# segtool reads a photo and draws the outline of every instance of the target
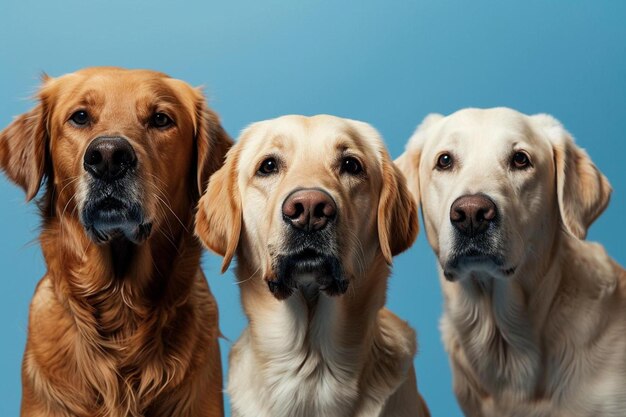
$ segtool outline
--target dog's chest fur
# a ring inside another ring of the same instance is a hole
[[[448,301],[442,323],[442,330],[446,348],[451,356],[455,382],[455,392],[464,410],[481,410],[480,416],[516,417],[603,416],[622,416],[626,405],[626,324],[613,321],[616,312],[624,316],[626,307],[619,307],[619,291],[615,292],[615,279],[609,270],[603,278],[599,272],[606,266],[596,263],[586,277],[578,278],[570,273],[563,275],[562,282],[553,300],[547,304],[544,320],[537,322],[529,305],[516,283],[493,282],[490,287],[480,288],[484,296],[477,296],[478,292],[465,291]],[[578,274],[585,269],[578,265]]]
[[[170,390],[177,387],[186,377],[193,354],[186,345],[175,342],[186,329],[170,330],[161,326],[163,317],[145,306],[132,305],[130,295],[124,302],[120,293],[103,294],[101,301],[91,300],[83,305],[72,305],[80,301],[68,299],[66,307],[58,302],[50,278],[44,278],[38,288],[31,307],[31,323],[55,322],[55,329],[50,329],[40,326],[31,333],[30,338],[36,339],[37,350],[27,349],[25,360],[25,377],[29,380],[36,398],[46,399],[47,405],[59,415],[148,416],[167,415],[158,410],[172,406],[164,404],[178,402]],[[183,308],[176,311],[182,323],[187,322],[192,326],[195,320],[191,312]],[[162,393],[168,393],[168,402],[159,400]],[[68,310],[82,315],[74,318],[67,314]],[[157,410],[153,406],[158,401],[162,403]],[[162,339],[171,342],[166,345],[162,343]],[[185,407],[175,406],[180,412]],[[76,394],[68,396],[71,391]]]
[[[485,284],[471,283],[458,301],[447,306],[442,325],[445,339],[452,337],[461,348],[463,356],[475,377],[486,392],[513,393],[517,396],[527,398],[533,395],[541,366],[539,348],[536,335],[531,327],[529,318],[525,309],[525,300],[518,287],[494,281]]]
[[[245,330],[231,351],[228,390],[231,396],[234,416],[302,417],[313,416],[378,416],[385,401],[404,380],[413,357],[415,344],[408,339],[394,347],[389,339],[382,342],[374,342],[370,339],[362,340],[363,344],[341,344],[338,332],[345,332],[344,324],[346,319],[335,299],[321,295],[312,315],[300,297],[292,296],[270,315],[258,318],[257,322]],[[399,369],[385,368],[390,361],[395,361]],[[364,387],[377,387],[364,393]],[[383,327],[393,320],[384,320]],[[376,329],[383,332],[390,329]]]

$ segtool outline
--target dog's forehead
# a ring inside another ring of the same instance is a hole
[[[106,97],[113,97],[117,100],[138,101],[163,97],[167,97],[171,99],[178,99],[179,95],[176,90],[183,91],[174,84],[179,80],[172,79],[163,73],[149,70],[130,70],[112,67],[96,67],[85,69],[49,80],[44,87],[46,91],[52,91],[60,103],[71,103],[78,100],[86,101],[104,101]]]
[[[438,126],[434,128],[435,132],[429,138],[432,145],[449,145],[461,148],[478,149],[487,146],[494,151],[501,149],[508,151],[512,146],[520,144],[528,146],[539,146],[543,143],[542,138],[535,133],[527,116],[511,109],[503,108],[493,109],[465,109],[457,112],[441,120]]]
[[[242,160],[256,155],[260,152],[266,152],[272,150],[288,153],[305,150],[304,154],[311,158],[318,156],[331,155],[333,149],[344,150],[348,149],[362,154],[366,156],[378,159],[379,149],[383,146],[380,138],[374,129],[365,123],[327,115],[308,116],[290,115],[256,123],[247,128],[242,135],[240,140],[242,148]]]

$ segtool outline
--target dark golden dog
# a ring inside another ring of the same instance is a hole
[[[43,181],[45,188],[40,200],[43,223],[40,241],[48,270],[38,286],[30,308],[28,343],[24,354],[22,416],[215,416],[223,414],[217,306],[200,268],[201,247],[192,233],[195,206],[208,178],[221,164],[231,142],[214,113],[207,108],[202,93],[183,82],[153,71],[110,68],[91,68],[57,78],[44,77],[37,105],[0,133],[0,166],[11,180],[25,189],[28,201],[36,196]]]

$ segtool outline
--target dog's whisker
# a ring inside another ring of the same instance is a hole
[[[157,206],[156,206],[162,215],[162,217],[165,221],[166,226],[167,224],[167,229],[169,230],[169,234],[164,230],[159,229],[159,233],[160,233],[174,246],[177,251],[179,250],[178,246],[174,243],[174,234],[171,223],[170,222],[164,210],[159,202],[157,202]]]
[[[156,189],[157,193],[154,194],[155,196],[171,213],[180,224],[187,233],[189,233],[189,231],[187,227],[173,210],[170,204],[168,204],[167,198],[164,192],[155,184],[154,185],[155,190]],[[156,179],[161,180],[153,174],[149,175]]]
[[[166,233],[163,231],[159,229],[157,229],[158,231],[158,233],[162,234],[166,239],[169,242],[179,255],[180,255],[180,250],[178,246],[174,241],[171,236],[170,236]]]
[[[70,203],[78,196],[75,192],[68,200],[59,218],[62,221],[65,215],[65,213]],[[61,228],[62,237],[65,238],[65,226]],[[72,216],[77,207],[77,205],[76,204],[70,213],[70,216]]]
[[[359,275],[364,274],[366,270],[365,263],[365,256],[362,243],[354,230],[348,228],[347,232],[348,232],[347,236],[351,242],[351,246],[356,249],[355,258],[357,265]]]
[[[255,271],[246,279],[242,280],[237,280],[235,281],[235,285],[240,285],[253,279],[256,275],[259,270],[261,270],[261,266],[259,265]]]

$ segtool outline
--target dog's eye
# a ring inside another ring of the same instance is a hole
[[[264,160],[263,161],[260,166],[257,172],[257,174],[264,176],[266,175],[270,175],[274,173],[278,172],[278,164],[275,158],[271,157]]]
[[[88,113],[84,110],[80,110],[75,112],[71,115],[70,119],[73,124],[77,126],[83,126],[89,123],[90,122],[90,118]]]
[[[447,153],[444,153],[439,156],[437,160],[437,166],[436,164],[437,169],[441,170],[445,170],[450,168],[451,167],[453,163],[453,159],[451,155]]]
[[[168,127],[173,124],[173,120],[167,115],[164,113],[156,112],[151,118],[150,122],[151,126],[161,129]]]
[[[516,152],[515,152],[512,158],[512,166],[517,169],[524,169],[530,166],[531,165],[530,160],[528,156],[525,152],[520,151]]]
[[[353,157],[344,157],[341,162],[341,166],[340,169],[341,173],[346,173],[352,175],[358,175],[363,172],[363,168],[359,160]]]

